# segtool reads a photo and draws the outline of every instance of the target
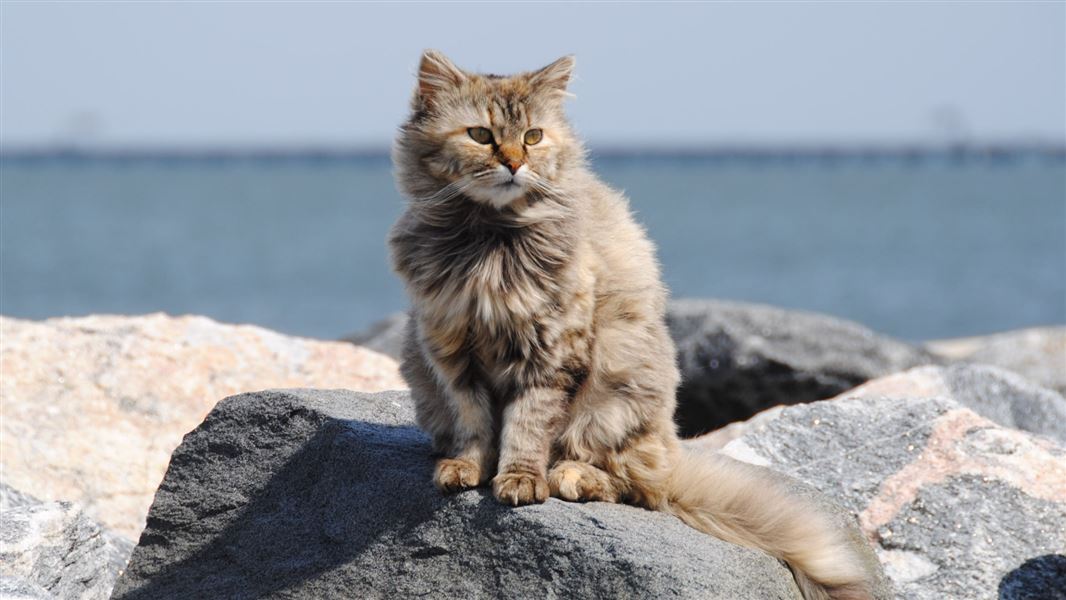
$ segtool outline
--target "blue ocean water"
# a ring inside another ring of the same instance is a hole
[[[858,321],[880,331],[912,340],[979,334],[1027,326],[1066,323],[1066,161],[1042,159],[964,163],[730,161],[696,157],[662,158],[603,157],[593,161],[602,178],[627,192],[637,216],[658,244],[665,277],[674,296],[730,298],[819,311]],[[28,318],[95,313],[198,313],[228,322],[250,322],[293,334],[336,339],[407,305],[401,285],[388,268],[384,238],[402,207],[385,157],[352,160],[19,161],[0,162],[0,313]]]

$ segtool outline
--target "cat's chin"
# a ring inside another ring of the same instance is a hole
[[[475,188],[467,191],[467,195],[476,201],[489,205],[497,209],[502,209],[507,207],[517,200],[527,195],[528,191],[525,186],[515,183],[508,183],[504,184]]]

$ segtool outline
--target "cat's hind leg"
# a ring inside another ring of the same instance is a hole
[[[618,502],[621,496],[621,491],[614,478],[603,470],[589,463],[569,460],[564,460],[555,464],[548,473],[548,482],[550,490],[552,496],[569,501],[591,501]]]
[[[461,491],[479,486],[482,480],[484,471],[478,463],[466,458],[441,458],[436,463],[434,475],[434,483],[443,492],[456,492]]]

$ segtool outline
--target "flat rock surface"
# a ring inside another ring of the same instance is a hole
[[[0,351],[0,395],[4,412],[0,430],[0,456],[4,483],[42,500],[74,500],[94,519],[128,538],[136,538],[172,451],[186,433],[198,424],[220,397],[252,389],[275,386],[343,387],[370,391],[405,387],[393,359],[340,342],[324,342],[285,336],[257,327],[220,324],[204,317],[172,317],[156,314],[138,317],[106,316],[51,319],[39,322],[0,317],[0,334],[4,342]]]
[[[35,502],[19,495],[24,501],[0,511],[3,526],[0,530],[0,597],[13,598],[21,597],[93,600],[109,598],[115,581],[132,551],[132,543],[105,530],[69,502]]]
[[[667,320],[678,351],[683,380],[678,393],[677,419],[683,436],[697,435],[749,417],[771,406],[814,401],[832,397],[870,379],[934,361],[933,357],[922,349],[876,333],[858,324],[819,314],[760,305],[712,300],[678,300],[670,304]]]
[[[1040,385],[1066,395],[1066,326],[1033,328],[984,336],[943,340],[928,342],[925,346],[935,354],[949,360],[993,365],[1016,373]]]
[[[876,545],[881,562],[901,597],[923,600],[950,598],[985,599],[1060,598],[1066,583],[1066,450],[1053,440],[997,425],[947,397],[858,395],[846,394],[832,401],[785,407],[767,414],[727,443],[723,451],[734,457],[785,472],[817,488],[859,515],[863,531]]]
[[[154,599],[161,597],[230,598],[420,597],[437,598],[799,598],[792,576],[781,563],[757,551],[731,545],[689,528],[673,517],[623,505],[566,503],[553,499],[542,505],[513,508],[500,505],[482,490],[445,497],[430,485],[432,462],[428,440],[414,426],[407,392],[369,394],[335,391],[285,390],[242,395],[224,400],[176,451],[128,569],[116,586],[115,599]]]

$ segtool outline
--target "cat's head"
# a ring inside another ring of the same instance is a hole
[[[562,106],[574,64],[573,56],[563,57],[539,70],[505,77],[470,73],[459,68],[440,52],[429,50],[422,55],[410,120],[400,129],[393,152],[398,181],[404,192],[414,197],[443,199],[460,194],[481,203],[502,209],[520,198],[551,190],[554,182],[566,169],[582,160],[583,150],[566,122]]]

